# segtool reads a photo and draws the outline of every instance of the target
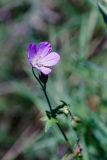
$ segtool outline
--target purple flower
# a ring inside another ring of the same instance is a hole
[[[52,66],[56,65],[60,59],[60,55],[58,53],[54,52],[52,52],[52,47],[50,43],[46,42],[42,42],[38,44],[32,43],[31,42],[28,46],[28,61],[32,66],[32,67],[36,68],[41,72],[46,75],[48,75],[51,71],[52,70],[51,67]]]

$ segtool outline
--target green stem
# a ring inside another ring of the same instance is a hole
[[[32,66],[32,72],[34,76],[39,83],[43,91],[49,107],[50,108],[50,112],[53,118],[55,118],[53,114],[53,112],[51,104],[47,94],[46,88],[46,84],[43,85],[39,78],[37,77],[34,71],[34,69]],[[63,136],[66,142],[68,142],[68,139],[62,128],[58,122],[57,125]]]
[[[62,128],[58,122],[57,125],[61,132],[66,142],[68,142],[68,139]]]
[[[40,80],[36,75],[34,71],[34,68],[32,66],[32,72],[34,76],[39,83],[43,90],[43,85]]]
[[[32,72],[34,76],[39,83],[42,88],[43,91],[48,104],[49,108],[50,108],[50,112],[53,113],[51,104],[50,103],[46,90],[46,83],[44,86],[38,77],[36,75],[34,71],[34,68],[32,66]]]
[[[47,102],[50,109],[51,114],[53,115],[53,112],[52,107],[47,94],[46,87],[46,83],[43,88],[42,88],[44,92],[45,97],[46,97]]]

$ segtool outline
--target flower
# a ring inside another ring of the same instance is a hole
[[[31,43],[28,45],[28,61],[32,66],[32,67],[36,68],[45,75],[47,75],[52,71],[51,67],[57,64],[60,59],[60,55],[58,53],[54,52],[52,52],[52,47],[50,43],[46,42],[40,42],[39,44]]]

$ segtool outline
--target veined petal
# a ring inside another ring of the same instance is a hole
[[[48,67],[50,67],[57,64],[60,59],[60,55],[57,53],[56,52],[52,52],[52,47],[50,43],[46,42],[42,42],[37,45],[34,43],[30,43],[28,46],[28,61],[32,66],[32,67],[36,68],[45,75],[47,75],[51,72],[51,68]]]
[[[40,67],[36,65],[33,67],[35,67],[41,72],[45,75],[48,75],[51,71],[52,69],[45,67],[44,66]]]
[[[52,50],[52,47],[50,43],[46,42],[42,42],[38,44],[37,49],[37,53],[39,57],[40,54],[40,58],[42,58],[49,54]]]
[[[34,59],[34,57],[37,53],[37,47],[35,43],[29,43],[28,48],[28,59],[30,63],[32,59],[33,57]]]
[[[38,62],[38,64],[48,67],[48,66],[52,66],[57,64],[60,59],[60,55],[59,54],[55,52],[52,52],[46,56],[45,57],[40,59]]]

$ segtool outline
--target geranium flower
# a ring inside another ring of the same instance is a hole
[[[51,67],[57,64],[60,59],[60,55],[58,53],[54,52],[52,52],[52,47],[50,43],[46,42],[42,42],[38,44],[32,43],[31,42],[28,46],[28,61],[32,66],[32,67],[36,68],[41,72],[46,75],[47,75],[52,71]]]

